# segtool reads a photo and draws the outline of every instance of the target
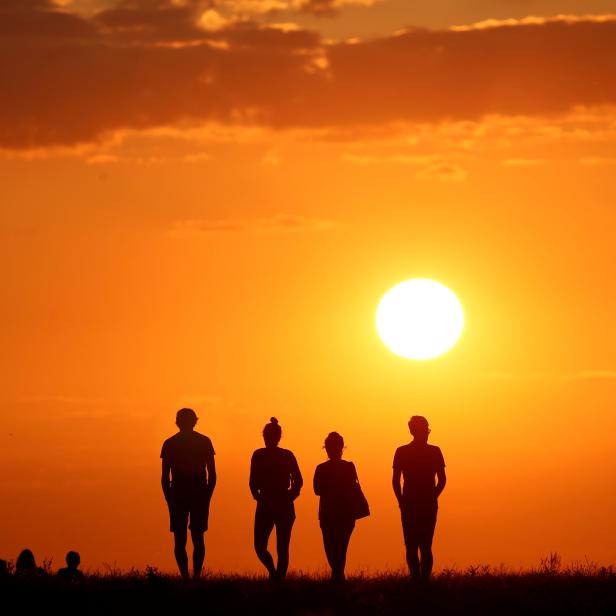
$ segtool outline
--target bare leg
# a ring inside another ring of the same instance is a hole
[[[355,524],[346,524],[339,529],[339,535],[337,543],[336,568],[333,572],[334,579],[339,580],[345,580],[345,575],[344,571],[346,564],[346,559],[348,547],[353,529]]]
[[[193,546],[193,575],[194,579],[198,579],[201,575],[205,554],[204,532],[191,530],[191,535]]]
[[[188,565],[188,558],[186,550],[187,536],[187,531],[185,530],[174,532],[174,555],[182,578],[187,579],[189,578]]]
[[[259,559],[266,568],[271,579],[276,576],[276,570],[273,559],[267,548],[269,538],[274,526],[273,520],[270,516],[261,514],[258,509],[255,515],[254,534],[254,545],[255,551]]]
[[[333,572],[335,568],[336,562],[332,529],[329,525],[324,527],[321,527],[325,552],[328,564],[332,570],[332,578],[333,576]]]
[[[289,560],[289,548],[292,528],[294,523],[294,517],[281,523],[276,524],[277,554],[278,558],[277,569],[277,577],[280,579],[284,579],[288,570]]]
[[[420,566],[418,554],[418,546],[415,544],[406,547],[406,558],[411,578],[418,579],[420,575]]]
[[[424,543],[423,542],[419,545],[419,549],[421,557],[421,578],[426,581],[430,579],[431,574],[433,566],[433,556],[431,548],[432,541]]]
[[[424,521],[418,543],[419,550],[421,558],[421,576],[422,580],[427,581],[430,579],[433,566],[432,544],[435,530],[437,514],[437,509],[435,505],[434,509],[426,510]]]

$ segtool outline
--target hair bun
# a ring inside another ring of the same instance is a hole
[[[277,418],[275,417],[271,417],[270,419],[270,423],[276,425],[279,423]]]

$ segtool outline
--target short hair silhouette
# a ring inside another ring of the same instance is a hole
[[[73,569],[77,569],[80,564],[80,556],[78,552],[74,551],[69,551],[66,555],[65,559],[67,564],[68,568]]]
[[[330,458],[334,457],[335,458],[340,457],[344,448],[344,439],[339,433],[335,432],[330,432],[326,438],[324,443],[324,447],[327,453]]]
[[[31,571],[36,569],[36,563],[35,558],[33,552],[29,549],[24,549],[19,554],[15,564],[16,571]]]
[[[181,429],[192,429],[197,424],[198,418],[194,410],[190,408],[183,408],[178,410],[176,414],[176,425]]]
[[[281,438],[282,434],[282,430],[278,422],[277,418],[271,416],[269,424],[268,422],[263,429],[263,437],[266,445],[277,445]]]
[[[422,416],[416,415],[411,417],[408,423],[410,432],[413,436],[424,435],[429,433],[429,424],[426,418]]]

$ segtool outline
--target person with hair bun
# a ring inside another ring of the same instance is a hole
[[[324,447],[329,459],[316,467],[313,483],[315,495],[320,496],[319,509],[319,519],[326,556],[332,571],[332,581],[343,581],[345,577],[344,571],[348,546],[355,524],[354,495],[358,487],[358,478],[354,463],[342,459],[344,444],[343,436],[336,432],[331,432],[325,439]]]
[[[291,533],[295,518],[294,500],[299,496],[303,483],[302,475],[295,457],[292,451],[278,447],[282,431],[277,419],[273,416],[263,430],[264,448],[257,449],[253,454],[251,461],[249,485],[253,497],[257,502],[254,525],[254,546],[256,554],[267,570],[271,579],[283,580],[287,572],[289,561],[289,549]],[[274,527],[276,528],[277,566],[268,550],[268,541]]]

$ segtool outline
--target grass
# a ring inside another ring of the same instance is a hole
[[[471,567],[463,571],[446,570],[436,575],[428,587],[414,587],[402,572],[352,577],[342,586],[331,585],[326,579],[305,575],[293,575],[283,584],[271,583],[262,578],[227,575],[211,575],[196,583],[183,583],[175,576],[163,575],[154,567],[122,574],[116,571],[87,576],[82,583],[66,584],[50,575],[28,579],[10,576],[0,580],[0,594],[3,606],[12,605],[15,613],[104,614],[114,616],[121,614],[196,614],[203,615],[234,614],[311,615],[436,614],[506,615],[511,614],[580,614],[589,615],[616,614],[616,571],[611,567],[598,567],[589,562],[562,569],[558,555],[549,555],[536,569],[516,572],[485,566]]]

